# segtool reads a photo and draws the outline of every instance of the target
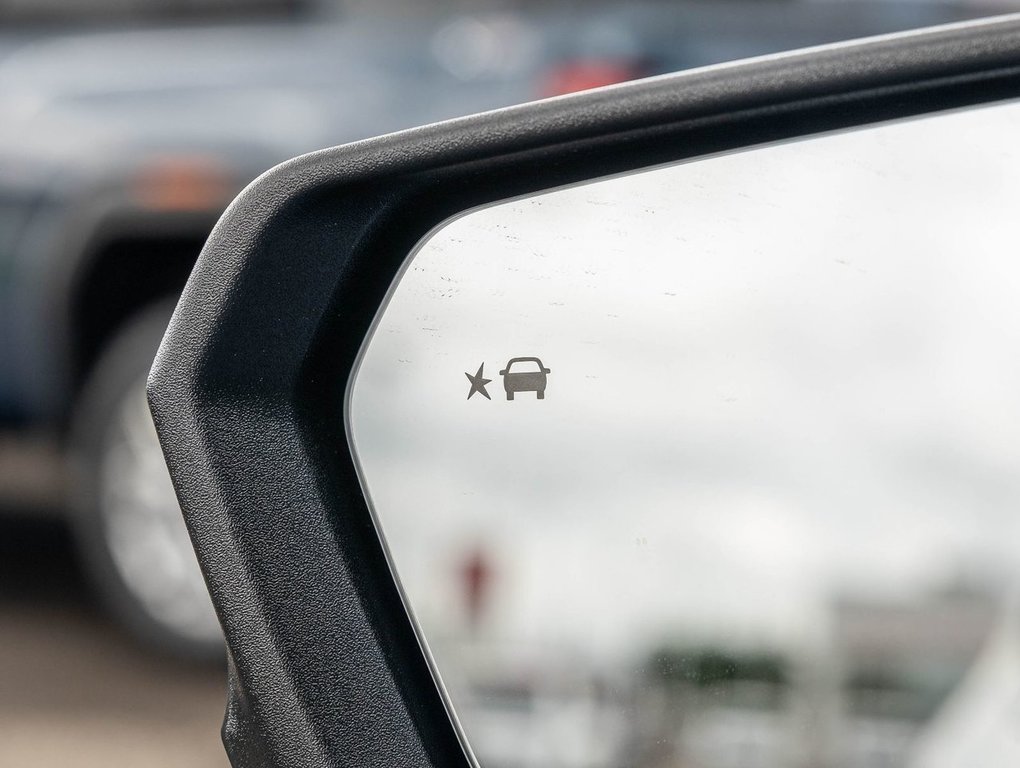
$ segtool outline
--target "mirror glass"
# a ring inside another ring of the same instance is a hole
[[[411,256],[368,340],[348,397],[348,430],[396,575],[470,748],[482,767],[1000,766],[1019,764],[1020,640],[1014,598],[1020,561],[1020,106],[1004,104],[825,135],[607,179],[476,210],[438,227]]]

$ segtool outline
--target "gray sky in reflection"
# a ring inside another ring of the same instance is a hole
[[[632,651],[673,632],[736,642],[812,643],[824,628],[825,606],[834,593],[852,591],[896,598],[943,585],[959,574],[1006,576],[1020,545],[1020,260],[1020,150],[1020,108],[1009,104],[734,154],[574,188],[472,212],[436,232],[414,257],[370,341],[352,393],[351,428],[369,492],[411,602],[428,635],[455,633],[458,620],[451,560],[478,541],[491,551],[498,572],[490,631],[507,636],[577,646],[593,654]],[[511,356],[536,355],[552,370],[544,402],[527,393],[507,403],[498,372]],[[467,399],[467,379],[483,361],[493,400]]]

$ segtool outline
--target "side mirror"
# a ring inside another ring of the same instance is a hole
[[[653,169],[663,188],[688,190],[687,201],[700,199],[688,177],[667,176],[677,163],[707,158],[705,166],[739,151],[925,117],[920,126],[1001,101],[1014,125],[1020,86],[1020,17],[1009,17],[704,69],[503,110],[298,157],[266,173],[233,202],[208,241],[170,325],[149,381],[150,404],[182,508],[228,642],[231,690],[223,736],[234,765],[470,766],[456,703],[436,682],[445,675],[433,635],[422,637],[410,615],[422,616],[412,583],[397,581],[403,550],[388,536],[386,509],[370,510],[365,488],[404,482],[397,476],[375,481],[367,456],[355,453],[360,427],[350,405],[362,396],[353,373],[372,364],[366,345],[411,256],[461,258],[447,221],[488,240],[473,252],[494,260],[505,242],[472,218],[485,206]],[[469,334],[458,340],[465,357],[440,367],[439,346],[424,371],[437,392],[450,380],[449,402],[424,401],[400,419],[442,421],[453,407],[502,405],[518,414],[537,412],[473,398],[502,360],[507,400],[520,390],[552,407],[554,394],[574,392],[578,424],[606,400],[585,394],[584,381],[603,369],[560,359],[522,342],[541,338],[553,346],[568,327],[527,321],[509,300],[498,313],[505,334],[483,353]],[[684,215],[677,209],[633,213],[643,229],[621,233],[613,247],[630,237],[677,230],[650,220]],[[613,251],[602,261],[622,275],[639,254]],[[745,665],[769,684],[785,678],[771,662]],[[666,303],[677,292],[653,274],[641,277]],[[414,495],[419,523],[433,524],[435,513],[425,499]],[[618,412],[631,419],[644,395],[638,386]],[[580,344],[592,303],[568,325]],[[552,236],[568,222],[551,219],[527,231]],[[744,256],[754,256],[770,232],[746,237]],[[812,283],[811,292],[849,278],[834,271]],[[728,209],[723,209],[706,236],[728,231]],[[510,354],[521,354],[538,366],[519,375]],[[649,383],[657,378],[625,365],[629,381]],[[799,192],[823,199],[815,174]],[[670,330],[657,323],[643,333],[654,341]],[[399,408],[400,397],[390,396],[373,413]],[[466,436],[464,455],[487,462]],[[734,270],[718,279],[731,286],[746,278]],[[834,165],[825,178],[836,184],[847,175]],[[903,295],[924,293],[925,285],[908,281]],[[453,439],[429,445],[434,452],[452,451]],[[616,351],[628,351],[632,336],[621,332]],[[506,485],[527,486],[533,478],[509,477]],[[910,230],[896,234],[902,244],[922,233]],[[739,396],[722,391],[717,400],[727,406]],[[1012,146],[1001,145],[997,157],[1014,157]],[[618,477],[618,466],[599,472],[601,478]],[[601,228],[589,247],[608,242]],[[808,221],[811,210],[782,221]],[[801,232],[780,228],[794,244]],[[464,374],[473,382],[465,402]],[[771,175],[755,178],[770,189]],[[706,652],[706,669],[719,660]],[[520,432],[535,435],[531,421]]]

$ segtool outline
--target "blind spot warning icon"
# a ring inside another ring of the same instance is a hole
[[[465,375],[471,383],[471,386],[467,398],[469,401],[476,392],[488,399],[492,400],[485,387],[492,380],[484,378],[483,371],[484,363],[481,363],[474,377],[465,371]]]
[[[499,372],[503,379],[507,400],[514,400],[515,393],[535,391],[538,399],[544,399],[550,369],[545,367],[540,359],[536,357],[517,357],[509,360],[505,368]]]

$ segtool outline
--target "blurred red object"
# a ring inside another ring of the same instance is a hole
[[[487,558],[481,550],[476,549],[468,555],[461,568],[461,574],[463,581],[466,612],[469,625],[473,627],[478,626],[487,602],[488,589],[492,576],[492,571]]]
[[[542,81],[540,88],[540,97],[544,98],[582,91],[603,86],[620,83],[639,78],[644,75],[642,68],[633,62],[595,59],[584,59],[567,62],[556,66]]]

